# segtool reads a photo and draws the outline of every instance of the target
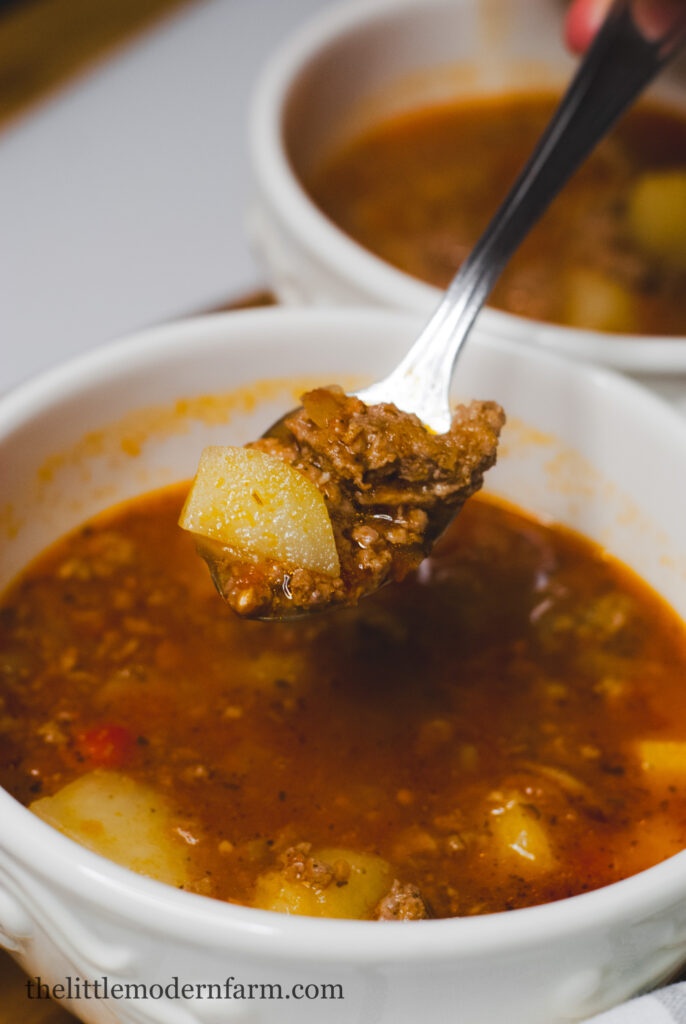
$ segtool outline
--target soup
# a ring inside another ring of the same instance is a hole
[[[613,882],[662,860],[686,845],[686,628],[670,608],[629,571],[579,535],[538,521],[492,499],[471,498],[430,558],[402,583],[384,589],[354,608],[283,624],[242,621],[225,610],[188,536],[175,525],[189,485],[180,485],[130,501],[95,518],[42,554],[8,590],[0,606],[0,783],[40,816],[80,842],[134,869],[196,893],[273,910],[338,917],[409,919],[490,913],[554,900]]]
[[[643,334],[686,335],[686,118],[666,108],[644,105],[630,112],[577,172],[510,261],[490,297],[492,306],[534,319],[583,328]],[[376,126],[336,153],[315,171],[306,185],[323,212],[359,243],[402,270],[441,288],[446,286],[494,214],[538,140],[557,103],[554,95],[524,95],[479,99],[412,112]]]

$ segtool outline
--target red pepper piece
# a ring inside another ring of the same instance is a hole
[[[132,736],[125,727],[114,724],[100,724],[81,732],[77,738],[77,749],[84,758],[99,767],[107,767],[112,768],[121,767],[129,759],[134,747]]]

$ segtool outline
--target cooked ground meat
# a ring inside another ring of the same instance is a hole
[[[335,868],[324,861],[318,860],[310,855],[312,844],[304,842],[287,849],[281,857],[284,870],[284,877],[289,881],[297,881],[318,889],[324,889],[328,887],[336,876]]]
[[[377,905],[374,915],[375,920],[417,920],[426,919],[430,917],[426,904],[417,886],[412,884],[401,885],[398,880],[394,880],[391,890]]]
[[[318,388],[303,395],[303,406],[280,423],[278,430],[250,445],[283,459],[307,476],[323,494],[331,518],[341,569],[338,578],[305,569],[287,572],[277,561],[243,562],[213,546],[198,548],[207,560],[220,593],[237,613],[245,617],[288,616],[332,605],[356,605],[360,598],[392,580],[401,580],[422,561],[440,534],[459,511],[465,500],[481,487],[484,472],[494,464],[499,434],[504,422],[504,412],[495,402],[475,402],[457,407],[449,433],[438,435],[427,429],[415,415],[399,411],[392,403],[369,406],[335,388]]]

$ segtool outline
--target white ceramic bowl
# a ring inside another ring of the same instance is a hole
[[[464,1021],[470,1024],[550,1024],[580,1019],[664,978],[686,959],[686,852],[627,881],[553,904],[477,918],[384,924],[289,917],[230,905],[182,892],[129,872],[72,843],[0,791],[0,943],[43,982],[62,983],[66,976],[148,984],[237,982],[279,984],[342,984],[345,1000],[230,1000],[151,998],[146,1001],[75,1001],[71,1008],[86,1021],[173,1024],[238,1021],[265,1024],[407,1024]],[[380,311],[274,310],[225,314],[149,330],[57,369],[0,400],[0,458],[4,494],[0,511],[0,584],[4,585],[30,557],[93,512],[135,493],[191,475],[203,444],[247,441],[270,423],[311,379],[349,384],[353,373],[377,378],[395,364],[418,328],[414,317]],[[646,391],[606,371],[586,367],[477,333],[459,365],[456,395],[499,399],[509,412],[499,464],[488,476],[488,489],[526,508],[577,527],[624,559],[686,615],[686,518],[686,422]]]
[[[562,44],[561,7],[551,0],[487,0],[358,0],[328,9],[283,43],[264,69],[252,103],[250,143],[257,196],[249,217],[249,233],[269,268],[276,292],[283,302],[312,304],[343,303],[383,305],[429,315],[440,300],[440,291],[391,266],[354,241],[320,212],[301,184],[309,169],[343,139],[394,111],[419,108],[434,100],[540,87],[563,87],[576,65]],[[649,374],[672,397],[686,399],[686,339],[615,335],[548,324],[487,308],[479,319],[483,331],[639,374]],[[652,90],[684,110],[686,95],[684,74],[668,71]],[[677,373],[683,376],[676,382],[657,378]]]

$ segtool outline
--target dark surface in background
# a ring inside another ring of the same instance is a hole
[[[0,1024],[75,1024],[76,1018],[59,1007],[59,1005],[49,1000],[31,1000],[27,999],[26,978],[22,970],[5,955],[0,954]]]
[[[0,131],[6,122],[109,54],[117,47],[148,27],[165,15],[189,4],[194,0],[0,0]]]

